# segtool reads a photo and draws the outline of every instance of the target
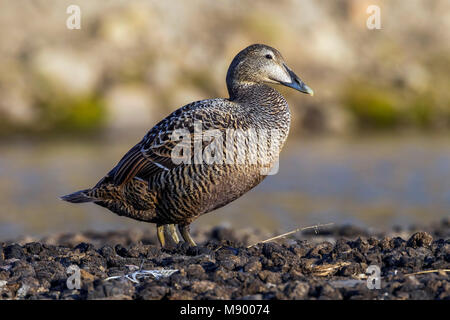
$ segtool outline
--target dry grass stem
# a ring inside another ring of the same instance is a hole
[[[419,275],[423,274],[434,273],[445,273],[450,272],[450,269],[436,269],[432,270],[429,270],[421,271],[413,273],[405,274],[405,276]]]
[[[269,242],[275,240],[286,237],[292,234],[309,229],[315,229],[317,234],[319,227],[323,227],[332,225],[335,223],[329,223],[325,224],[319,224],[317,225],[300,228],[294,230],[277,236],[267,239],[251,245],[246,248],[250,248],[256,245]]]

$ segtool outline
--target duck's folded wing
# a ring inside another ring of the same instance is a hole
[[[178,142],[171,139],[168,139],[164,141],[160,141],[155,145],[146,146],[147,142],[143,141],[135,146],[129,151],[125,155],[111,172],[114,184],[121,185],[136,177],[146,180],[151,176],[164,171],[168,171],[179,165],[183,165],[182,159],[176,158],[180,156],[172,152],[172,151]]]
[[[184,165],[185,158],[177,152],[173,152],[174,148],[181,143],[188,141],[192,155],[194,143],[198,143],[194,139],[201,139],[201,135],[194,134],[194,120],[201,120],[201,114],[200,110],[185,110],[186,112],[176,117],[175,113],[163,120],[157,125],[145,136],[141,142],[136,145],[129,151],[125,155],[108,175],[113,179],[114,184],[121,185],[136,177],[146,180],[151,176],[164,171],[168,171],[180,165]],[[221,122],[221,126],[226,127],[230,119],[228,115],[224,113],[223,115],[215,109],[215,120]],[[207,142],[201,141],[202,149],[213,141],[213,140]],[[177,130],[177,137],[172,136]],[[207,127],[212,124],[207,124],[203,128]],[[179,132],[184,136],[180,138]]]

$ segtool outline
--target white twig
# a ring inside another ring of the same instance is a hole
[[[162,269],[164,270],[140,270],[120,276],[112,276],[105,279],[105,281],[107,281],[115,279],[125,279],[129,280],[134,283],[139,283],[139,278],[147,278],[151,276],[153,276],[156,280],[161,278],[168,277],[175,273],[179,271],[178,269],[170,269],[166,270]]]

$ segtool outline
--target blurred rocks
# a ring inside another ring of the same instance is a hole
[[[119,85],[108,90],[105,95],[107,111],[109,120],[108,123],[108,128],[115,130],[128,130],[135,127],[150,127],[150,125],[159,119],[152,117],[149,106],[157,104],[156,102],[152,97],[149,89],[143,86]]]
[[[230,60],[240,50],[251,43],[262,42],[278,48],[289,64],[316,92],[314,99],[289,90],[283,91],[290,103],[294,118],[293,130],[343,133],[368,127],[378,129],[409,127],[440,129],[450,127],[449,56],[450,33],[448,32],[450,5],[446,0],[435,1],[431,4],[421,1],[380,3],[382,30],[366,29],[367,7],[372,1],[348,0],[326,2],[308,1],[283,1],[275,3],[267,0],[257,2],[243,1],[236,4],[198,0],[195,5],[183,2],[139,1],[121,1],[95,2],[79,0],[82,16],[80,30],[68,30],[65,25],[66,3],[60,2],[56,4],[31,2],[24,4],[9,2],[3,6],[0,15],[1,58],[0,73],[0,134],[8,134],[15,131],[38,132],[64,129],[80,132],[93,129],[122,132],[124,128],[149,128],[161,117],[190,101],[228,95],[224,80]],[[79,119],[89,117],[86,124]]]
[[[50,48],[46,48],[36,53],[33,58],[32,64],[32,68],[39,76],[43,77],[43,81],[47,81],[49,86],[54,86],[72,95],[81,95],[90,93],[95,90],[100,77],[99,65],[91,63],[88,55],[77,52],[68,48],[64,49]]]

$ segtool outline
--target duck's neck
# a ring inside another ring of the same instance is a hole
[[[263,83],[237,83],[232,86],[228,86],[230,97],[229,99],[232,101],[240,102],[241,104],[250,106],[254,106],[262,111],[265,106],[273,112],[282,111],[288,111],[288,106],[286,101],[282,95],[279,92],[268,85]]]
[[[281,146],[283,145],[288,135],[291,121],[289,106],[283,96],[276,90],[266,84],[249,84],[236,87],[230,93],[230,99],[235,102],[246,116],[247,121],[259,129],[268,130],[276,130],[280,134],[278,138]]]

